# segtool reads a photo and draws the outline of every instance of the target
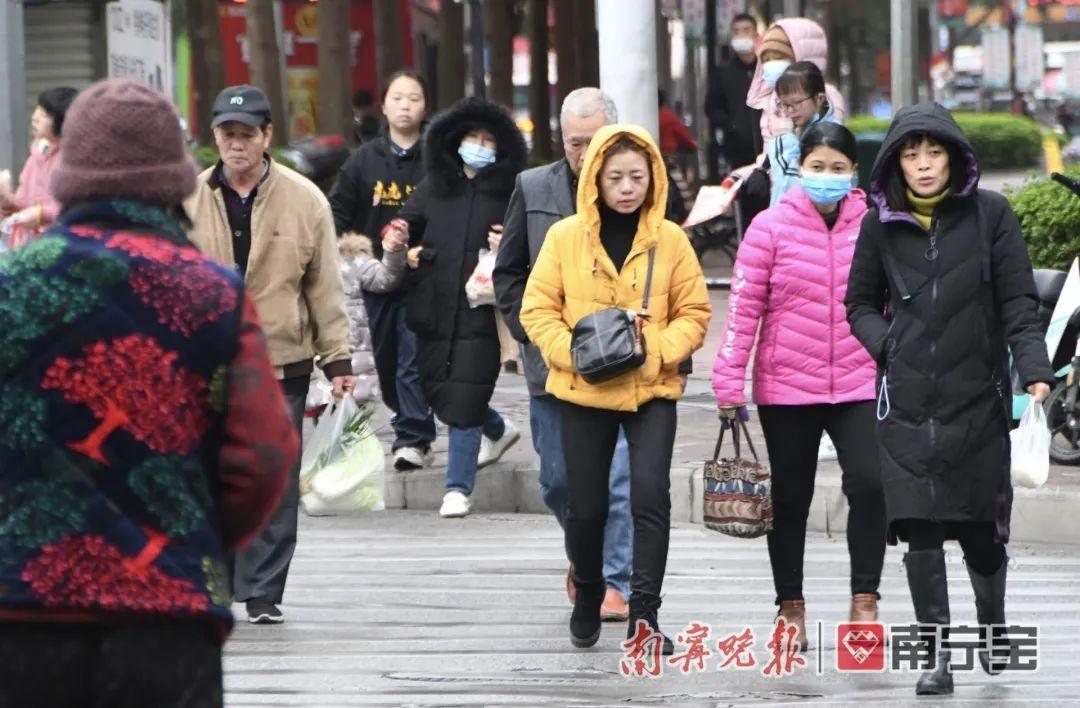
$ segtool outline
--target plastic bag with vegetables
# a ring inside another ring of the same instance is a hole
[[[300,475],[301,504],[307,514],[313,516],[369,511],[380,511],[385,508],[384,493],[385,454],[372,426],[374,405],[368,404],[359,408],[350,396],[335,401],[322,416],[303,452]]]

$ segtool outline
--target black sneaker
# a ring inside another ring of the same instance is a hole
[[[254,599],[246,602],[246,608],[248,616],[248,621],[253,624],[279,624],[284,621],[283,614],[276,604],[268,600],[262,599]]]

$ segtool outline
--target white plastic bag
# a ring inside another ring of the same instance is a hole
[[[332,385],[320,369],[316,367],[311,376],[305,404],[305,417],[310,418],[319,417],[327,406],[332,402]]]
[[[385,454],[371,424],[374,410],[373,404],[359,408],[350,396],[338,400],[321,418],[303,452],[300,471],[301,503],[306,513],[313,516],[363,511],[380,511],[385,508],[384,493]]]
[[[1046,482],[1049,471],[1049,452],[1051,437],[1046,416],[1041,403],[1030,400],[1021,418],[1019,427],[1011,432],[1011,476],[1014,486],[1033,488],[1039,488]]]
[[[465,291],[471,308],[495,304],[495,295],[492,275],[496,260],[496,253],[482,248],[479,252],[479,259],[476,267],[465,284]]]

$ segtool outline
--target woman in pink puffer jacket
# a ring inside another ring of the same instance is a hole
[[[805,616],[802,587],[806,525],[814,488],[818,447],[823,430],[834,440],[842,472],[842,488],[849,502],[847,531],[851,568],[851,622],[877,622],[877,593],[886,544],[886,519],[875,433],[875,363],[849,330],[844,303],[850,266],[866,205],[864,192],[854,188],[855,137],[841,125],[823,122],[812,125],[801,138],[801,184],[788,191],[778,204],[756,216],[739,248],[729,302],[728,321],[714,365],[713,385],[723,418],[745,417],[744,375],[750,354],[757,341],[753,378],[753,398],[761,419],[772,473],[774,528],[767,540],[780,614],[798,627],[798,641],[806,649]]]

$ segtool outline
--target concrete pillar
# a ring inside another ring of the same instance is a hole
[[[643,126],[658,140],[656,13],[653,0],[600,0],[597,4],[597,20],[600,60],[600,86],[614,101],[617,107],[620,123],[629,123]]]
[[[25,55],[23,6],[21,2],[1,2],[0,7],[0,169],[11,169],[13,182],[17,179],[28,150],[28,109],[26,105]]]
[[[917,43],[915,31],[915,6],[910,0],[891,0],[891,91],[892,105],[894,113],[902,107],[916,103],[916,76],[915,65],[917,50]]]

